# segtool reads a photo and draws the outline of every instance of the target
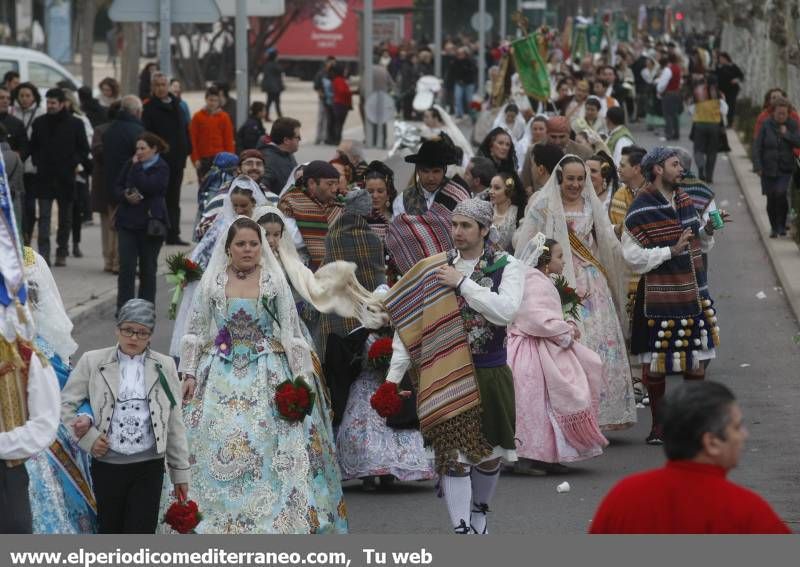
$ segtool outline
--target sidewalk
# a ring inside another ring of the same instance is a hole
[[[751,216],[758,228],[760,237],[767,251],[770,260],[777,274],[785,296],[794,314],[795,319],[800,320],[800,251],[795,241],[787,237],[773,239],[769,238],[770,227],[766,209],[766,198],[762,195],[760,178],[753,172],[752,163],[744,147],[733,130],[728,130],[728,139],[731,150],[729,158]]]
[[[99,316],[113,316],[116,300],[117,276],[103,272],[99,216],[95,214],[94,225],[83,227],[81,247],[84,254],[83,258],[68,257],[66,268],[51,268],[67,312],[76,327],[89,318]],[[297,118],[302,124],[301,133],[303,141],[296,157],[299,162],[321,159],[328,160],[334,158],[335,148],[331,146],[314,145],[305,141],[314,141],[316,122],[316,96],[309,82],[289,80],[282,99],[284,115]],[[181,234],[183,239],[189,241],[192,233],[196,209],[197,179],[193,168],[189,165],[186,169],[181,197]],[[359,140],[363,139],[361,122],[357,112],[349,112],[344,137]],[[177,252],[189,252],[193,247],[165,246],[160,255],[160,272],[164,273],[166,257]],[[204,95],[198,91],[184,95],[192,110],[200,109]],[[385,150],[369,149],[365,152],[367,161],[385,158]],[[254,90],[250,96],[261,98],[264,94]],[[159,287],[158,294],[168,293],[167,289]]]

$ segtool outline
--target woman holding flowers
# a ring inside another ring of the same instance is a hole
[[[518,256],[538,232],[557,241],[563,251],[564,259],[563,275],[568,283],[584,300],[580,310],[580,319],[577,324],[581,332],[580,342],[599,355],[603,361],[603,379],[605,386],[600,395],[599,424],[606,430],[621,429],[631,426],[637,420],[631,373],[624,336],[615,306],[615,291],[624,290],[621,247],[610,222],[607,211],[597,196],[584,162],[576,155],[566,155],[559,163],[543,188],[532,196],[529,209],[516,235]]]
[[[204,520],[195,528],[198,533],[346,533],[347,521],[328,410],[320,381],[312,363],[311,348],[302,330],[288,282],[261,229],[253,219],[237,218],[219,241],[197,290],[182,347],[181,370],[184,375],[185,418],[196,490],[195,497]]]
[[[547,465],[578,461],[600,455],[608,442],[599,430],[597,416],[600,393],[603,389],[602,362],[598,355],[579,343],[580,333],[574,315],[579,312],[583,300],[563,284],[560,291],[552,278],[561,274],[564,263],[562,246],[539,232],[523,249],[518,259],[527,265],[525,289],[522,305],[513,324],[508,331],[508,360],[513,372],[516,405],[517,471],[528,474],[552,468]]]

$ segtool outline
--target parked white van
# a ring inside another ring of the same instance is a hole
[[[7,46],[0,46],[0,80],[7,71],[17,71],[20,75],[21,82],[31,81],[43,94],[50,88],[56,87],[59,82],[64,81],[71,83],[73,91],[82,86],[82,82],[60,64],[43,52],[26,48]]]

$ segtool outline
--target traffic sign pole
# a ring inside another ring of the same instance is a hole
[[[443,78],[442,71],[442,0],[434,0],[434,72],[437,77]]]
[[[159,31],[160,35],[159,64],[159,70],[167,76],[169,80],[172,74],[171,65],[171,47],[170,43],[171,37],[171,23],[172,11],[171,0],[160,0],[160,24]]]
[[[478,92],[482,101],[485,94],[486,56],[485,58],[486,46],[486,24],[485,20],[486,14],[486,0],[479,0],[479,11],[478,9],[480,23],[479,28],[479,42],[478,65]]]
[[[235,20],[235,62],[236,70],[235,74],[237,98],[236,115],[236,122],[235,129],[237,129],[246,121],[249,109],[248,51],[248,35],[247,0],[237,0]]]

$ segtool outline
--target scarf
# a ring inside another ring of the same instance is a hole
[[[435,203],[430,210],[419,216],[404,214],[395,217],[387,226],[385,243],[387,252],[391,259],[391,263],[402,276],[423,259],[452,248],[452,237],[450,232],[451,212],[447,208]]]
[[[603,388],[602,379],[602,361],[597,354],[574,340],[567,349],[558,344],[555,339],[571,332],[571,326],[564,319],[559,295],[551,279],[537,269],[529,268],[526,273],[524,300],[513,324],[509,329],[509,355],[514,369],[520,368],[523,373],[534,364],[541,364],[549,403],[556,420],[567,442],[580,452],[608,444],[599,429],[597,418],[600,394]],[[536,341],[532,349],[526,349],[522,341]]]
[[[309,267],[315,271],[323,262],[325,254],[325,241],[329,227],[341,214],[342,208],[337,202],[325,205],[314,199],[301,187],[294,187],[283,196],[279,203],[279,209],[287,216],[294,218],[305,243],[310,258]]]
[[[407,349],[415,368],[419,371],[418,390],[418,411],[421,431],[427,443],[433,446],[436,456],[438,470],[443,471],[457,463],[459,450],[471,461],[478,462],[492,452],[482,433],[480,396],[465,327],[455,292],[437,282],[435,270],[447,263],[447,253],[440,253],[421,261],[407,272],[389,292],[384,301],[387,311],[396,330]]]
[[[323,265],[339,261],[353,262],[357,267],[355,274],[358,283],[367,290],[374,290],[385,281],[385,259],[382,242],[372,230],[365,217],[357,214],[344,212],[333,224],[325,240],[325,253]],[[350,317],[343,318],[335,314],[322,314],[319,323],[321,352],[325,352],[328,335],[334,334],[344,337],[360,325],[359,319]]]
[[[445,178],[436,195],[432,203],[440,204],[450,211],[452,211],[456,204],[461,201],[470,198],[469,193],[460,186],[449,179]],[[403,202],[406,214],[413,215],[421,215],[428,211],[428,208],[424,193],[424,189],[415,183],[413,186],[407,188],[403,193]]]

